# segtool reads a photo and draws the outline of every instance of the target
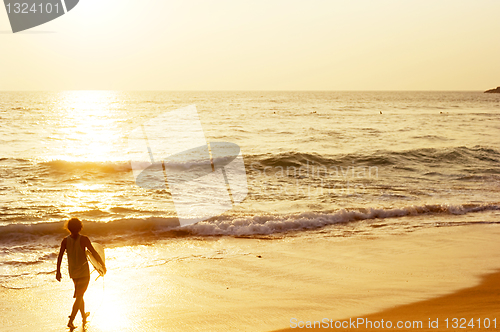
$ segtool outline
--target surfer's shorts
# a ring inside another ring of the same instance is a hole
[[[90,278],[90,276],[89,276],[87,277],[86,277],[74,279],[73,280],[75,287],[74,298],[76,298],[78,296],[83,296],[87,289],[89,284]]]

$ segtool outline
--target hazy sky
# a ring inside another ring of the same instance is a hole
[[[80,0],[79,4],[67,14],[51,22],[24,32],[12,34],[5,9],[0,7],[0,90],[64,90],[87,89],[137,90],[482,90],[500,85],[500,0],[399,0],[391,1],[369,0],[148,0]]]

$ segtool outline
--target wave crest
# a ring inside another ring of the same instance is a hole
[[[377,151],[365,154],[357,153],[329,156],[312,153],[287,152],[276,155],[268,154],[251,156],[251,158],[245,157],[245,161],[257,169],[261,169],[267,166],[274,167],[299,167],[314,164],[327,167],[334,166],[342,166],[361,165],[374,166],[397,165],[433,165],[440,164],[467,165],[474,164],[478,162],[487,163],[498,163],[500,160],[500,152],[494,149],[485,147],[477,146],[470,148],[462,146],[453,148],[426,148],[403,151]]]
[[[436,205],[409,206],[400,208],[388,209],[378,208],[370,208],[354,210],[350,210],[342,209],[332,213],[328,213],[306,212],[298,214],[276,216],[270,215],[265,216],[241,217],[200,222],[186,227],[192,234],[205,236],[216,235],[246,236],[259,235],[269,235],[277,233],[283,233],[302,230],[315,229],[334,224],[341,223],[346,223],[354,221],[381,218],[394,218],[408,216],[414,216],[428,214],[445,214],[458,215],[489,210],[499,210],[500,206],[494,204],[480,205],[473,204],[461,205],[436,204]]]
[[[145,219],[119,219],[105,223],[99,222],[86,221],[83,233],[101,242],[114,244],[127,243],[140,243],[168,238],[192,236],[251,236],[281,234],[293,231],[305,231],[335,224],[378,218],[395,218],[407,216],[447,214],[453,215],[492,210],[500,210],[500,205],[494,204],[469,204],[459,205],[438,204],[434,205],[408,206],[398,208],[387,209],[381,208],[343,209],[329,213],[311,212],[305,212],[296,214],[241,216],[226,214],[210,220],[201,222],[184,227],[180,227],[176,217],[153,217]],[[43,242],[47,245],[55,247],[67,233],[63,228],[63,221],[54,223],[41,223],[29,225],[23,224],[13,224],[0,227],[0,244],[5,246],[24,245]]]

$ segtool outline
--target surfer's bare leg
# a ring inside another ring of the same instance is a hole
[[[83,296],[77,296],[74,303],[71,315],[70,314],[69,319],[68,326],[73,325],[73,321],[76,316],[76,315],[81,308],[83,301]]]
[[[85,325],[90,314],[90,312],[85,313],[85,303],[83,297],[81,303],[80,308],[80,312],[82,317],[82,321],[84,325]]]

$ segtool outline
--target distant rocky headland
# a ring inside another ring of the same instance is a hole
[[[486,93],[500,93],[500,87],[495,88],[497,89],[491,89],[484,92]]]

